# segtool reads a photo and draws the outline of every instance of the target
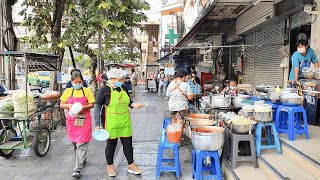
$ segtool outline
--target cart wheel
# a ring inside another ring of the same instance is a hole
[[[0,144],[2,144],[6,142],[10,139],[17,136],[16,131],[13,129],[2,129],[0,132]],[[0,152],[0,156],[7,158],[11,156],[12,156],[12,155],[15,150],[13,149],[9,150],[5,150],[1,149]]]
[[[34,142],[33,146],[35,154],[40,157],[42,157],[46,155],[49,150],[50,146],[50,133],[48,129],[44,127],[39,127],[41,128],[38,128],[35,135]]]

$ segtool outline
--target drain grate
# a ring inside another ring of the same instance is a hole
[[[50,137],[51,135],[51,140],[57,140],[62,138],[66,136],[67,135],[66,128],[66,127],[62,125],[58,125],[56,129],[53,131],[51,131]]]

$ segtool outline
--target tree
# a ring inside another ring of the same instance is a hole
[[[25,8],[22,13],[25,15],[25,24],[35,33],[29,38],[29,42],[35,46],[39,46],[41,44],[50,42],[47,36],[51,33],[52,50],[53,54],[58,52],[63,55],[64,47],[69,45],[79,52],[88,55],[91,60],[91,65],[90,70],[93,81],[93,89],[97,89],[97,84],[95,80],[95,73],[97,66],[98,52],[90,47],[89,44],[96,44],[98,35],[101,34],[103,37],[104,51],[108,51],[114,47],[118,42],[122,42],[130,31],[131,27],[135,26],[142,21],[147,19],[142,10],[147,10],[150,6],[143,0],[80,0],[76,1],[70,0],[38,0],[30,2],[24,2]],[[65,31],[62,37],[61,35],[61,29],[63,25]],[[29,7],[32,11],[31,15],[26,12]],[[51,14],[53,15],[51,19]]]
[[[32,34],[27,40],[27,43],[31,44],[31,47],[36,48],[43,45],[42,44],[51,42],[51,46],[50,51],[51,53],[59,55],[60,57],[58,65],[59,70],[61,67],[65,49],[58,46],[61,42],[62,20],[66,5],[67,4],[72,4],[72,0],[25,0],[22,4],[23,10],[19,14],[24,16],[24,21],[23,25],[28,27]],[[53,90],[58,90],[56,73],[54,73],[51,78],[50,85]]]

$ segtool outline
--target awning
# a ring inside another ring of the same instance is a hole
[[[170,57],[171,53],[170,53],[165,56],[157,60],[156,62],[160,63],[163,62],[170,61]]]
[[[177,49],[180,47],[194,46],[198,46],[201,44],[208,42],[212,42],[212,38],[217,35],[228,32],[233,31],[235,27],[235,19],[239,16],[249,8],[251,7],[251,0],[214,0],[211,5],[207,8],[199,19],[185,36],[179,41],[175,47]]]

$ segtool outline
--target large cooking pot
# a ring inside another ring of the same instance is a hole
[[[281,90],[281,95],[289,94],[294,93],[298,92],[297,91],[297,89],[295,88],[285,88]]]
[[[282,103],[282,104],[287,105],[299,105],[303,103],[304,97],[300,96],[296,96],[292,95],[293,96],[284,95],[286,96],[282,96],[281,95],[280,100]]]
[[[254,112],[254,118],[256,121],[263,122],[269,122],[273,121],[273,112]]]
[[[232,104],[234,108],[242,108],[243,104],[242,101],[249,100],[250,96],[248,95],[240,95],[232,97]]]
[[[231,103],[231,96],[227,95],[211,95],[211,104],[212,108],[226,108],[230,107]]]
[[[192,126],[209,126],[214,125],[218,122],[215,120],[214,121],[214,117],[210,115],[206,114],[189,114],[189,115],[185,117],[186,123]]]
[[[192,128],[192,143],[194,148],[198,150],[211,151],[215,151],[223,148],[224,142],[224,128],[213,126],[200,126],[202,127],[198,127]]]

